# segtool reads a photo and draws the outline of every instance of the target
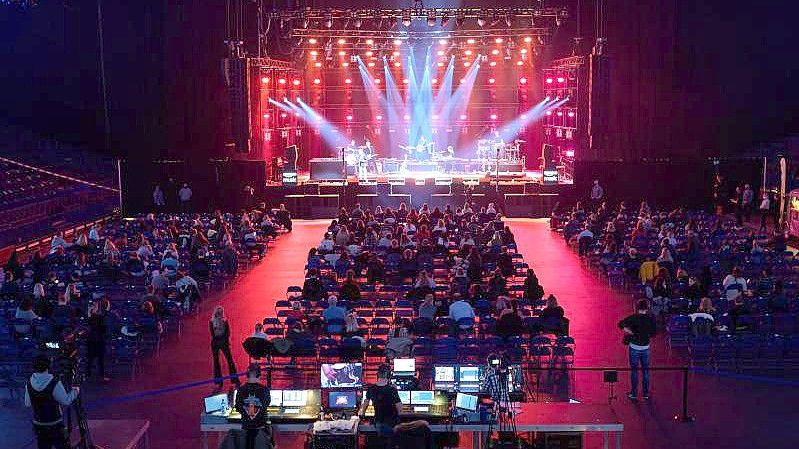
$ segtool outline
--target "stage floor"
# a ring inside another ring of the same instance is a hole
[[[380,182],[389,182],[408,179],[421,180],[438,180],[445,182],[449,180],[456,181],[479,183],[493,182],[497,177],[502,181],[543,183],[543,176],[541,170],[526,170],[524,171],[505,171],[486,173],[454,173],[434,171],[406,171],[390,174],[371,174],[360,178],[354,175],[348,176],[348,181],[361,183]],[[318,180],[311,179],[310,171],[298,172],[297,180],[298,184],[304,184],[316,182],[323,183],[337,182],[333,180]],[[572,185],[574,180],[564,178],[553,184],[562,185]]]

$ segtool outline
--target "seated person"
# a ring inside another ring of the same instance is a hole
[[[450,318],[457,324],[460,319],[467,318],[474,318],[475,314],[474,310],[470,304],[462,299],[460,299],[450,304],[448,313]],[[461,329],[467,329],[471,326],[465,325],[460,325]]]
[[[508,338],[520,336],[525,332],[524,325],[522,318],[518,312],[518,305],[515,300],[510,302],[510,306],[502,311],[499,318],[496,323],[496,335],[507,340]]]
[[[315,267],[308,270],[308,276],[305,280],[302,289],[302,297],[307,300],[312,301],[318,301],[322,299],[325,293],[324,285],[318,276],[318,271]]]
[[[337,305],[338,299],[335,295],[331,295],[328,299],[328,307],[323,311],[322,316],[326,323],[332,320],[342,320],[342,324],[326,324],[325,327],[328,333],[335,334],[342,333],[344,330],[344,325],[343,323],[346,317],[346,311],[344,308]]]

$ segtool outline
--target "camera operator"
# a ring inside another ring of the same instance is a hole
[[[33,373],[26,386],[25,405],[33,408],[33,429],[37,439],[38,449],[69,449],[69,444],[63,421],[61,406],[69,406],[77,397],[79,393],[79,387],[73,386],[70,392],[66,391],[63,384],[49,372],[50,363],[48,358],[42,355],[36,357],[33,363]]]

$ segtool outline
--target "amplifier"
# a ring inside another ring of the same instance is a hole
[[[342,160],[338,158],[314,158],[309,161],[310,169],[310,180],[344,180],[345,178],[342,172],[343,164]],[[356,175],[356,166],[347,166],[347,175]]]

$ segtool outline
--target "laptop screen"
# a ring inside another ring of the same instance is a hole
[[[228,399],[227,394],[221,393],[223,394],[219,394],[204,398],[204,405],[205,413],[209,414],[212,413],[224,411],[228,408]]]

